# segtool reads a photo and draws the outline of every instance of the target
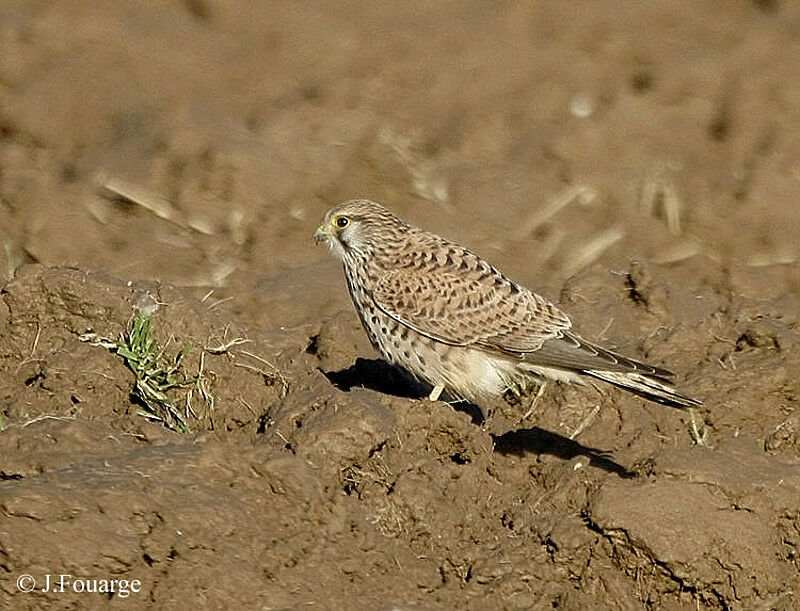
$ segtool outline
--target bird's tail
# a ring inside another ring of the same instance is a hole
[[[593,370],[583,370],[585,374],[612,384],[656,402],[673,407],[689,407],[701,405],[701,401],[680,393],[665,380],[637,372]]]

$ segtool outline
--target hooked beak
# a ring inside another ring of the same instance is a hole
[[[327,223],[324,223],[316,229],[315,236],[315,242],[320,243],[328,241],[331,236],[329,226]]]

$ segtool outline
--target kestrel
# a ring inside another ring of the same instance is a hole
[[[678,407],[697,405],[701,402],[678,392],[670,383],[671,372],[609,351],[573,333],[570,318],[548,300],[516,283],[466,248],[404,222],[380,204],[362,198],[344,202],[329,211],[315,234],[319,241],[326,241],[334,255],[342,261],[350,295],[369,339],[384,359],[432,386],[431,399],[436,400],[444,389],[457,397],[473,402],[502,395],[507,389],[519,391],[548,379],[578,383],[592,377],[661,403]]]

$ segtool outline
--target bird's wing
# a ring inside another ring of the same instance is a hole
[[[617,372],[630,373],[634,372],[660,380],[666,380],[674,375],[668,370],[626,357],[588,341],[570,331],[566,331],[561,335],[545,341],[540,350],[527,360],[534,365],[586,372]]]
[[[391,318],[432,339],[455,346],[474,346],[494,351],[525,355],[539,350],[546,340],[559,337],[572,325],[569,318],[548,301],[508,280],[490,267],[489,272],[478,270],[468,274],[439,269],[397,269],[384,273],[375,285],[372,295],[377,306]]]
[[[373,298],[379,309],[398,322],[432,339],[455,346],[471,346],[488,351],[517,357],[531,365],[578,371],[637,372],[664,380],[672,375],[669,371],[623,356],[592,343],[571,332],[571,322],[567,316],[544,298],[512,282],[488,266],[468,273],[438,269],[399,269],[383,273],[373,292]]]

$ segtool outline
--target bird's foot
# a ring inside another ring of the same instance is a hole
[[[540,385],[535,396],[534,396],[526,413],[522,417],[519,421],[518,424],[525,422],[532,414],[535,408],[536,403],[540,399],[543,394],[547,384],[546,380],[543,380]]]
[[[696,410],[690,406],[688,410],[690,418],[690,424],[691,428],[690,432],[693,440],[696,445],[711,447],[707,440],[709,431],[704,422],[701,427],[699,425],[698,427]]]
[[[431,401],[434,402],[438,400],[444,389],[444,384],[436,384],[427,398]]]

